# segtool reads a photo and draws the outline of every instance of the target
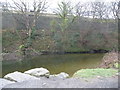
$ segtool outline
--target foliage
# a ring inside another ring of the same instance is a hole
[[[105,77],[109,77],[115,75],[118,71],[114,69],[108,69],[99,68],[95,69],[82,69],[74,73],[73,77],[78,77],[87,78],[91,78],[99,76]]]
[[[51,28],[51,32],[53,33],[57,30],[55,30],[56,26],[56,21],[54,20],[53,19],[50,23]]]
[[[92,36],[88,36],[90,35],[89,32],[87,36],[87,31],[83,31],[79,32],[80,31],[74,31],[70,30],[66,33],[68,33],[67,39],[66,39],[68,44],[64,45],[65,49],[63,50],[70,52],[74,52],[87,51],[96,49],[111,50],[114,48],[118,49],[117,48],[117,37],[115,32],[113,33],[106,33],[106,32],[99,34],[95,33],[96,34],[93,39],[92,37],[93,37],[94,33],[90,34],[92,35]],[[52,35],[50,30],[44,30],[44,33],[43,30],[36,30],[33,35],[33,37],[31,37],[32,43],[31,47],[36,50],[40,51],[42,50],[46,50],[51,52],[52,51],[58,51],[60,52],[63,45],[61,41],[62,37],[63,38],[60,31],[55,31],[54,36],[53,33]],[[25,45],[26,48],[27,39],[26,30],[17,30],[22,37],[21,38],[25,41],[22,43],[21,39],[20,39],[15,31],[9,30],[7,30],[2,32],[2,40],[3,52],[10,52],[18,50],[20,45]],[[99,30],[98,32],[100,32]],[[116,44],[116,48],[115,46]],[[102,34],[104,35],[101,35]],[[99,41],[101,42],[98,42]],[[107,44],[104,44],[105,43]]]
[[[62,32],[63,32],[67,29],[71,22],[72,24],[75,18],[72,13],[73,8],[70,4],[70,2],[62,2],[58,4],[58,9],[57,7],[56,13],[60,19],[61,22],[59,24],[60,27]]]
[[[119,66],[120,68],[119,63],[114,63],[114,67],[117,68],[119,68]]]
[[[2,51],[6,53],[14,51],[18,48],[16,47],[20,47],[19,46],[20,41],[18,35],[16,35],[16,33],[14,31],[10,30],[5,30],[3,31],[2,32]]]
[[[20,49],[24,48],[24,45],[20,45],[19,48]]]
[[[56,13],[59,19],[59,21],[57,21],[56,25],[59,25],[60,29],[60,33],[61,37],[60,40],[61,38],[60,42],[56,41],[56,45],[62,48],[61,49],[61,50],[65,51],[66,47],[64,46],[68,45],[68,32],[67,34],[68,30],[68,27],[71,26],[69,25],[73,23],[75,18],[73,14],[72,13],[73,8],[70,4],[70,2],[62,2],[58,4],[58,7],[55,13]],[[54,23],[55,24],[53,21],[52,24]],[[59,42],[59,46],[58,44]],[[62,44],[62,47],[61,46]]]

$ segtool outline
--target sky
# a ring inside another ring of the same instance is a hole
[[[56,8],[57,8],[57,4],[62,1],[64,1],[62,0],[46,0],[48,3],[49,7],[48,11],[51,12]],[[91,2],[98,1],[109,2],[113,2],[118,0],[64,0],[65,1],[70,1],[73,5],[79,2]],[[10,3],[12,3],[12,0],[0,0],[0,2],[6,2],[6,1]],[[35,0],[23,0],[21,1],[25,1],[30,3]],[[13,0],[16,1],[20,1],[18,0]]]

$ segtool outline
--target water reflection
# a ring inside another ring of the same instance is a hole
[[[16,71],[25,72],[23,71],[28,70],[30,69],[42,67],[47,68],[50,72],[52,74],[56,74],[61,72],[65,72],[69,74],[71,75],[69,76],[72,76],[74,72],[75,72],[80,69],[87,68],[93,68],[100,64],[101,62],[101,60],[104,54],[68,54],[64,55],[46,55],[38,56],[34,58],[27,60],[27,59],[20,61],[3,61],[3,76],[7,74],[8,73]]]

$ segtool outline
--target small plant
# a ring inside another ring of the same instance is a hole
[[[23,55],[25,55],[25,44],[24,46],[23,44],[19,46],[19,52]]]
[[[25,47],[24,45],[20,45],[19,48],[20,50]]]
[[[119,68],[119,64],[117,63],[115,63],[114,66],[115,68]]]

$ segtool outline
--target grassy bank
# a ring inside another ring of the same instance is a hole
[[[73,77],[78,77],[87,78],[91,78],[100,76],[105,77],[110,77],[118,74],[119,70],[120,62],[119,64],[118,57],[119,53],[115,52],[109,52],[111,53],[106,53],[104,56],[100,65],[93,69],[83,69],[79,70],[74,73]]]
[[[98,68],[96,69],[83,69],[78,71],[74,73],[73,77],[77,77],[88,78],[93,78],[99,76],[106,77],[110,77],[116,75],[117,75],[118,71],[119,70],[113,69],[108,69]]]

